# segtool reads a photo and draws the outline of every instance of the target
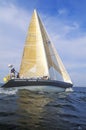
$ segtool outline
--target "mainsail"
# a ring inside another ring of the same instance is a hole
[[[47,76],[49,79],[53,80],[64,81],[70,83],[72,83],[70,78],[60,58],[54,46],[49,38],[49,37],[43,24],[39,16],[36,11],[35,9],[28,29],[28,32],[25,43],[24,48],[21,64],[20,69],[20,77],[30,78],[37,77],[39,78]]]

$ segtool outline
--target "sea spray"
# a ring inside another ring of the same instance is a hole
[[[6,89],[0,88],[0,94],[13,95],[15,95],[17,93],[18,89],[17,88],[13,89]]]

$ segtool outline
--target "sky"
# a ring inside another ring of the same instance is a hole
[[[0,82],[3,82],[3,77],[5,76],[9,73],[8,64],[12,64],[14,65],[16,70],[19,70],[23,49],[28,28],[32,14],[34,9],[36,9],[38,13],[41,18],[43,23],[45,26],[48,33],[62,60],[69,74],[74,85],[75,86],[86,86],[86,0],[0,0]]]

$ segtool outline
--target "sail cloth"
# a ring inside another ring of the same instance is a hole
[[[37,10],[34,10],[28,30],[28,32],[25,43],[24,48],[21,64],[20,69],[20,77],[31,78],[36,77],[36,78],[44,77],[46,76],[50,78],[48,79],[54,80],[63,81],[67,82],[72,83],[70,78],[60,58],[54,46],[49,38],[49,37],[43,24],[39,16],[36,11]]]

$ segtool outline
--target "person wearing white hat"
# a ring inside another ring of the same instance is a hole
[[[11,64],[8,65],[8,66],[10,69],[10,79],[16,78],[15,77],[15,71],[16,73],[14,66]]]

